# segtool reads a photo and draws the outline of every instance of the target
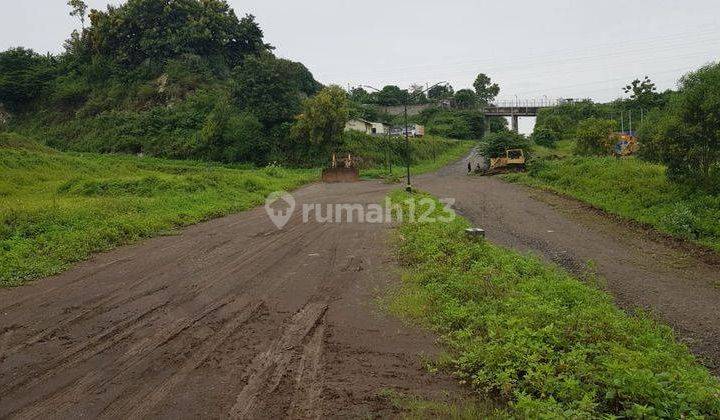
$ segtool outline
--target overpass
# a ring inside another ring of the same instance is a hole
[[[540,109],[552,107],[557,105],[558,101],[543,99],[533,99],[531,100],[499,101],[494,101],[484,108],[484,113],[486,117],[510,117],[512,122],[512,127],[513,131],[518,132],[519,117],[536,117]]]

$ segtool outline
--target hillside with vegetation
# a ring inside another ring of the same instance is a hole
[[[283,165],[308,167],[327,164],[331,153],[354,148],[343,130],[352,108],[347,93],[336,86],[323,87],[303,64],[276,57],[252,14],[238,17],[224,0],[182,0],[169,3],[163,0],[131,0],[119,6],[109,6],[105,11],[89,10],[83,1],[72,1],[72,14],[82,19],[83,29],[72,33],[65,43],[65,51],[58,55],[42,55],[24,48],[16,48],[0,53],[0,131],[14,132],[59,150],[82,152],[139,154],[172,159],[186,159],[227,163],[250,163],[260,167],[275,162]]]
[[[0,100],[9,115],[6,130],[13,130],[62,150],[97,152],[141,153],[160,157],[265,164],[291,153],[293,145],[288,143],[290,125],[301,110],[303,100],[317,93],[322,87],[302,64],[276,57],[252,15],[238,18],[225,1],[180,0],[169,5],[160,0],[131,0],[120,6],[109,6],[106,11],[90,10],[88,27],[73,33],[65,43],[65,52],[56,56],[44,56],[22,48],[13,49],[0,54]]]

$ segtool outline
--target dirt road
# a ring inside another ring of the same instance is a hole
[[[434,399],[462,391],[449,377],[425,373],[420,356],[435,353],[434,338],[382,314],[373,301],[374,294],[399,277],[387,247],[389,225],[302,223],[298,212],[282,231],[276,229],[261,208],[191,227],[178,236],[163,237],[100,255],[63,274],[20,288],[0,291],[0,417],[39,418],[116,417],[212,418],[358,417],[393,414],[391,406],[376,395],[385,387]],[[373,181],[354,184],[310,185],[294,194],[299,203],[379,203],[390,188]]]
[[[205,418],[210,417],[271,418],[359,417],[391,415],[394,409],[376,394],[385,387],[437,400],[464,391],[448,376],[427,374],[421,366],[421,355],[436,353],[433,337],[382,314],[373,301],[375,294],[399,278],[386,244],[390,227],[384,224],[342,224],[302,223],[298,210],[283,231],[272,225],[263,207],[190,227],[177,236],[161,237],[94,257],[61,275],[18,288],[0,290],[0,417],[36,418],[119,417]],[[720,331],[718,269],[687,255],[642,230],[623,226],[573,201],[489,178],[466,177],[464,161],[433,174],[415,178],[418,186],[442,197],[456,197],[459,212],[487,229],[490,241],[536,253],[573,271],[581,272],[591,259],[622,307],[647,307],[672,326],[717,372]],[[293,194],[299,203],[379,203],[391,188],[374,181],[351,184],[311,185]]]
[[[705,262],[655,234],[640,228],[620,223],[574,200],[564,198],[557,195],[503,182],[497,177],[466,176],[467,163],[462,161],[443,169],[436,174],[421,176],[415,181],[418,187],[439,196],[457,198],[456,210],[475,224],[486,229],[488,238],[495,243],[523,251],[533,252],[576,273],[586,272],[589,261],[593,270],[600,275],[605,288],[613,294],[621,307],[628,309],[643,308],[674,328],[677,333],[716,375],[720,373],[720,265]]]

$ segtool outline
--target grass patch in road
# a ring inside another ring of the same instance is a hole
[[[393,408],[399,412],[397,418],[408,419],[428,419],[433,418],[473,420],[476,419],[499,419],[508,417],[507,413],[495,407],[493,403],[483,401],[467,400],[447,395],[442,401],[431,400],[417,396],[398,392],[391,389],[383,389],[378,393],[378,397],[390,403]]]
[[[658,324],[641,314],[629,315],[617,308],[608,294],[533,256],[525,255],[481,241],[466,239],[464,229],[470,225],[461,217],[450,223],[402,223],[398,229],[395,242],[397,253],[405,267],[402,287],[391,299],[390,310],[420,322],[441,334],[451,355],[442,363],[463,381],[484,395],[491,395],[507,403],[516,416],[527,417],[591,418],[609,416],[678,418],[703,416],[720,417],[720,382],[695,360],[686,347],[676,341],[670,328]],[[401,204],[411,196],[401,192],[391,194],[393,202]]]
[[[186,161],[177,161],[121,155],[61,153],[18,138],[14,135],[0,134],[0,249],[0,287],[20,285],[32,279],[57,273],[94,253],[163,233],[169,230],[253,207],[263,203],[268,193],[278,190],[289,190],[319,178],[319,170],[293,170],[276,167],[254,169]]]
[[[509,181],[558,192],[588,203],[606,212],[649,225],[661,232],[693,241],[720,252],[720,196],[693,190],[685,185],[671,183],[666,178],[664,166],[650,163],[634,158],[617,159],[609,157],[574,157],[560,160],[538,160],[532,163],[529,172],[504,175],[503,178]]]

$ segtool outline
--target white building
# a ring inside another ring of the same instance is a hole
[[[352,119],[347,121],[345,128],[345,131],[357,131],[362,132],[366,134],[373,135],[387,135],[390,131],[390,125],[379,122],[372,122],[362,119]]]
[[[345,128],[345,131],[357,131],[362,132],[368,134],[372,134],[373,127],[371,122],[361,119],[352,119],[347,121]]]

